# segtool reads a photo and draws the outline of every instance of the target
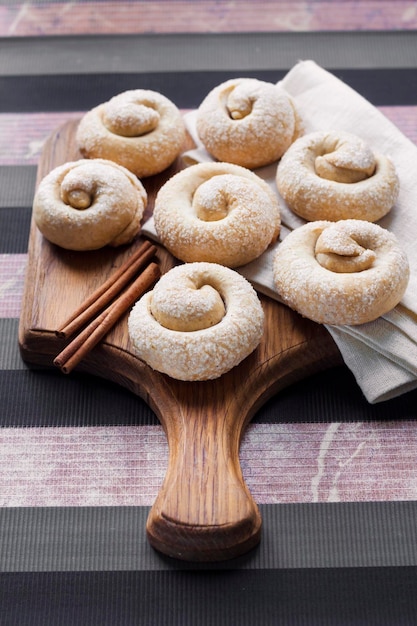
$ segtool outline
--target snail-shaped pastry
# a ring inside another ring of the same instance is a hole
[[[218,160],[237,164],[251,169],[260,167],[273,162],[280,158],[294,140],[295,136],[299,134],[301,124],[292,100],[282,88],[271,83],[249,78],[237,78],[226,81],[210,91],[198,108],[196,126],[198,135],[208,152]]]
[[[378,220],[388,213],[396,201],[399,190],[399,181],[393,164],[388,157],[373,152],[367,144],[359,138],[349,133],[332,131],[310,133],[296,140],[287,151],[278,165],[276,179],[278,190],[291,210],[308,221],[323,220],[358,219],[373,222]]]
[[[161,278],[152,291],[145,294],[133,307],[128,320],[129,335],[137,355],[153,369],[180,380],[199,381],[217,378],[238,364],[258,347],[264,328],[264,316],[262,306],[254,289],[246,279],[235,271],[220,265],[202,262],[176,266]]]
[[[118,246],[131,242],[140,229],[140,224],[147,201],[147,194],[141,182],[129,171],[113,162],[100,159],[81,159],[57,167],[41,180],[34,198],[33,211],[35,223],[46,239],[63,248],[77,251],[98,249],[107,245]]]
[[[335,325],[356,325],[369,322],[388,312],[398,304],[406,289],[409,277],[409,266],[407,258],[394,234],[376,224],[361,220],[342,220],[338,222],[320,221],[307,223],[291,232],[279,245],[274,258],[273,273],[277,291],[286,304],[304,316],[320,323]]]
[[[204,261],[218,263],[231,267],[237,267],[247,263],[260,256],[277,237],[280,229],[280,213],[277,197],[265,181],[249,170],[232,164],[215,162],[196,164],[176,174],[163,185],[157,194],[154,211],[155,228],[162,244],[176,257],[187,262]]]
[[[86,113],[80,121],[76,135],[76,141],[83,156],[87,158],[102,158],[112,160],[128,169],[140,178],[146,177],[159,173],[169,167],[181,151],[185,136],[185,127],[179,110],[168,98],[154,91],[138,89],[124,92],[99,105]]]

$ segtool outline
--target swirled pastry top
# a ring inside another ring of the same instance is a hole
[[[371,321],[389,311],[399,303],[407,287],[409,276],[408,260],[395,236],[376,224],[361,220],[342,220],[338,222],[320,221],[307,223],[291,232],[278,246],[273,265],[274,280],[278,293],[286,304],[306,317],[318,322],[333,325],[356,325]]]
[[[271,83],[249,78],[235,78],[227,81],[217,86],[207,95],[198,108],[196,124],[198,135],[208,152],[218,160],[237,164],[251,169],[260,167],[273,162],[280,158],[301,131],[301,121],[296,111],[293,101],[283,89]]]
[[[76,135],[76,141],[83,156],[90,158],[102,158],[111,160],[127,168],[140,178],[157,174],[170,166],[180,152],[185,138],[185,126],[180,112],[174,103],[160,93],[149,90],[136,89],[124,92],[115,96],[105,103],[99,105],[86,113],[80,121]]]
[[[197,164],[179,172],[167,181],[158,192],[155,203],[154,214],[155,227],[161,242],[175,257],[187,262],[204,261],[218,263],[231,267],[238,267],[260,256],[277,237],[280,229],[280,212],[277,197],[265,181],[249,170],[233,164],[216,162]]]
[[[34,198],[33,211],[35,223],[46,239],[63,248],[74,250],[94,250],[108,245],[115,246],[129,243],[140,230],[140,226],[147,200],[147,194],[142,184],[131,172],[111,161],[99,159],[83,159],[66,163],[54,169],[41,180]]]
[[[153,369],[180,380],[205,380],[217,378],[237,365],[257,347],[262,337],[264,328],[264,316],[262,306],[254,289],[246,279],[235,271],[220,265],[201,262],[178,265],[160,278],[152,291],[145,294],[133,307],[128,320],[129,335],[137,355]]]
[[[322,220],[359,219],[375,222],[390,211],[396,201],[399,190],[399,181],[394,165],[387,156],[375,153],[363,140],[349,133],[336,131],[318,131],[306,135],[296,140],[287,151],[278,165],[276,179],[278,190],[291,210],[308,221]]]

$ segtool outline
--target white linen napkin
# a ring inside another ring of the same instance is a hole
[[[417,147],[409,140],[378,110],[350,87],[311,60],[298,62],[279,83],[292,97],[304,122],[306,132],[317,130],[341,130],[354,133],[368,142],[373,149],[390,156],[396,167],[400,182],[400,194],[395,206],[388,215],[379,221],[380,225],[396,234],[409,259],[411,274],[409,285],[401,303],[392,311],[372,322],[357,326],[326,326],[337,345],[346,364],[353,373],[368,402],[375,403],[398,396],[417,387]],[[279,300],[273,283],[272,264],[275,246],[251,263],[236,270],[249,279],[257,290]],[[185,165],[211,160],[195,132],[195,111],[185,115],[185,122],[198,148],[183,155]],[[292,213],[280,197],[282,226],[281,240],[291,230],[303,224],[304,220]],[[276,163],[254,171],[267,181],[278,195],[275,181]],[[152,218],[143,227],[143,232],[154,238],[156,234]]]

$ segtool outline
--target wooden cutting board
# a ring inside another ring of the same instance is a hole
[[[258,349],[238,366],[217,380],[204,382],[181,382],[155,372],[134,355],[128,335],[126,314],[76,369],[119,383],[144,399],[162,422],[169,445],[169,461],[166,476],[148,518],[147,535],[152,546],[168,556],[195,561],[216,561],[238,556],[255,546],[260,539],[261,521],[259,511],[243,479],[239,459],[239,445],[246,425],[262,404],[284,387],[313,373],[341,362],[341,357],[331,337],[323,327],[307,320],[267,297],[260,295],[266,318],[265,334]],[[27,272],[19,333],[19,343],[23,359],[29,364],[53,367],[53,359],[66,344],[53,333],[76,307],[124,261],[141,241],[140,237],[130,246],[117,249],[107,248],[92,252],[74,252],[61,249],[45,240],[32,222],[29,243]],[[38,170],[38,182],[53,168],[63,163],[81,158],[74,140],[77,121],[70,121],[53,134],[44,147]],[[143,181],[149,195],[146,217],[151,214],[155,195],[160,186],[182,166],[180,160],[162,174]],[[163,247],[158,245],[158,259],[163,273],[177,262]]]

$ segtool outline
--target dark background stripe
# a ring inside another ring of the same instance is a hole
[[[33,369],[0,370],[0,427],[25,426],[74,426],[155,425],[159,423],[155,415],[144,401],[119,385],[92,376],[74,373],[66,377],[56,370]],[[354,422],[392,420],[416,420],[417,390],[385,402],[371,405],[365,400],[350,371],[342,366],[309,377],[279,392],[264,405],[259,410],[251,421],[255,423]]]
[[[36,178],[37,169],[35,165],[26,166],[24,165],[18,166],[4,165],[0,167],[0,216],[2,209],[9,208],[31,207]]]
[[[1,624],[13,626],[138,626],[212,626],[219,624],[246,626],[412,626],[416,625],[417,607],[416,581],[417,568],[392,568],[257,571],[179,572],[174,577],[167,572],[90,572],[1,574],[0,579]]]
[[[84,111],[106,101],[111,97],[128,89],[150,89],[160,92],[170,99],[180,108],[196,108],[211,89],[225,80],[237,77],[235,70],[217,70],[219,71],[160,73],[127,73],[48,75],[6,76],[0,77],[0,91],[2,95],[0,102],[0,113],[11,112],[19,113],[45,111]],[[385,68],[352,70],[333,68],[333,73],[377,106],[386,105],[411,105],[417,103],[417,70],[413,68],[398,68],[394,70]],[[244,72],[244,76],[274,82],[285,76],[286,70],[276,70],[266,71],[257,70]]]
[[[23,207],[0,208],[0,254],[23,254],[27,252],[32,212],[32,205],[30,204]]]
[[[188,71],[203,72],[220,69],[236,72],[259,70],[287,70],[300,60],[312,59],[325,68],[359,69],[390,68],[415,68],[417,64],[417,33],[413,31],[361,31],[351,31],[231,33],[195,33],[111,35],[89,35],[34,37],[16,37],[0,38],[0,75],[56,74],[133,73],[151,73]]]
[[[146,539],[145,526],[149,507],[68,507],[0,508],[0,572],[49,571],[84,571],[165,570],[169,571],[190,570],[257,570],[417,566],[417,531],[416,526],[417,502],[387,502],[311,503],[259,505],[263,521],[262,538],[258,547],[241,557],[213,564],[190,563],[167,557],[153,550]]]
[[[35,189],[37,166],[17,166],[5,165],[0,167],[0,254],[14,254],[27,252],[31,218],[33,197]]]
[[[38,369],[33,371],[22,370],[14,371],[0,371],[0,423],[2,427],[43,426],[98,426],[159,424],[156,416],[142,400],[118,385],[92,376],[74,374],[66,377],[59,372]]]
[[[18,334],[19,320],[16,318],[0,318],[0,342],[1,346],[0,355],[0,371],[5,370],[14,370],[27,369],[27,367],[22,360],[21,357],[18,345]]]

